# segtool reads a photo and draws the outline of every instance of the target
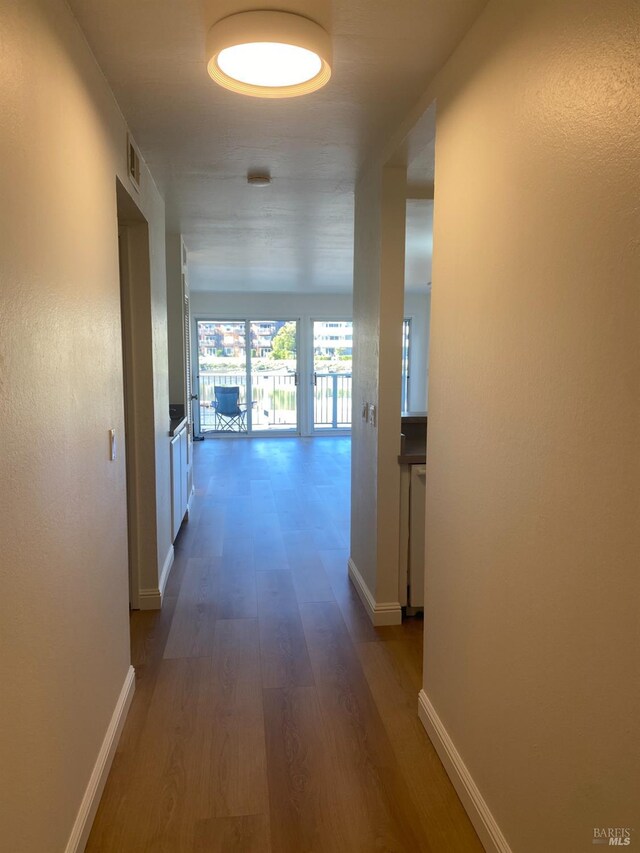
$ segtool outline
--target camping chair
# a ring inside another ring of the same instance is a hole
[[[214,386],[215,401],[213,402],[214,414],[214,429],[218,431],[247,431],[246,416],[246,404],[239,404],[238,399],[240,390],[238,386]]]

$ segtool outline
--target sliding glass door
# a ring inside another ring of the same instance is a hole
[[[401,395],[401,411],[405,412],[410,410],[409,388],[410,376],[411,338],[411,319],[404,319],[403,324],[402,355],[402,372]]]
[[[201,434],[216,432],[247,432],[250,428],[250,409],[247,391],[246,321],[208,321],[197,320],[199,429]],[[220,389],[232,389],[225,392]]]
[[[353,327],[351,321],[328,320],[313,320],[313,425],[314,431],[344,430],[351,428],[352,406],[352,365]]]
[[[200,430],[201,434],[254,434],[270,432],[298,432],[298,380],[297,349],[298,321],[286,320],[201,320],[197,320],[198,362],[198,379]]]
[[[252,408],[252,420],[253,432],[298,431],[298,408],[297,321],[269,320],[265,321],[250,321],[249,325],[251,345],[249,368]]]

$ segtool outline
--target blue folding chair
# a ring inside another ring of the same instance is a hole
[[[235,432],[247,430],[246,417],[246,404],[238,403],[240,390],[238,386],[214,386],[215,401],[213,402],[214,414],[214,429],[218,431],[230,431]]]

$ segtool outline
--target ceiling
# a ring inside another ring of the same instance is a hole
[[[353,252],[353,191],[357,170],[373,147],[391,135],[484,5],[485,0],[287,0],[276,7],[310,16],[331,31],[334,48],[333,77],[325,89],[305,97],[276,101],[243,97],[216,86],[207,75],[203,44],[208,27],[224,15],[253,8],[274,8],[269,2],[242,3],[234,0],[143,0],[68,0],[112,88],[139,147],[166,201],[168,227],[183,233],[190,255],[190,280],[192,289],[337,292],[351,289]],[[428,204],[408,217],[408,250],[418,254],[406,262],[419,278],[424,275],[426,246],[430,257],[430,232],[420,244],[419,234],[431,224]],[[272,175],[271,187],[248,187],[245,174],[252,169],[267,169]]]

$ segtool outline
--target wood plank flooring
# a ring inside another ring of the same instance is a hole
[[[191,515],[176,541],[176,557],[162,612],[136,612],[131,615],[132,662],[136,668],[136,693],[87,846],[94,853],[371,853],[375,851],[476,853],[483,849],[418,719],[417,704],[422,662],[422,621],[416,618],[394,628],[373,629],[348,578],[350,441],[342,436],[311,439],[210,440],[195,446],[195,493]]]

